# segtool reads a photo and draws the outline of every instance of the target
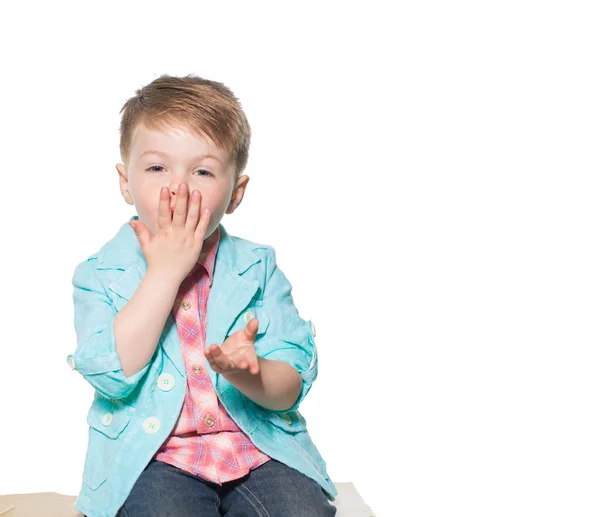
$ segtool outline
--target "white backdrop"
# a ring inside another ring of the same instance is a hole
[[[301,409],[334,482],[352,481],[377,516],[597,516],[600,453],[598,315],[600,296],[598,220],[600,98],[598,13],[593,2],[519,1],[495,2],[209,2],[32,2],[2,7],[2,204],[3,235],[0,271],[3,291],[0,494],[46,491],[78,494],[87,440],[86,414],[94,391],[65,361],[75,349],[71,279],[75,265],[100,248],[134,212],[120,196],[117,173],[119,108],[138,88],[164,73],[183,75],[191,73],[226,83],[240,99],[253,130],[246,195],[238,211],[222,220],[229,233],[274,246],[302,317],[315,321],[320,362],[319,376]]]

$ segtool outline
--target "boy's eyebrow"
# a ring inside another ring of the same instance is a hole
[[[147,154],[154,154],[162,156],[166,158],[170,158],[170,154],[155,150],[145,150],[140,156],[140,158],[146,155]],[[194,156],[192,159],[194,160],[206,158],[213,158],[224,166],[223,162],[217,157],[213,155],[209,154],[199,154],[201,155]]]

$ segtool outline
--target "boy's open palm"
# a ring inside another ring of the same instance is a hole
[[[255,348],[255,340],[259,324],[258,319],[254,318],[247,323],[245,328],[230,335],[220,347],[214,344],[204,350],[206,358],[215,372],[222,374],[231,374],[238,373],[245,370],[249,370],[251,374],[258,374],[260,370],[258,359]]]
[[[210,211],[206,208],[200,216],[201,193],[197,190],[192,191],[190,204],[188,210],[188,193],[187,186],[182,182],[178,190],[174,213],[171,215],[169,190],[165,188],[161,189],[158,212],[158,227],[153,237],[145,224],[138,220],[129,222],[135,232],[148,265],[148,270],[157,271],[176,280],[181,284],[192,269],[199,258],[210,219]]]

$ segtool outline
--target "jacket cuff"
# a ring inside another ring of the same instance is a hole
[[[318,360],[317,349],[314,343],[313,336],[309,333],[308,338],[310,354],[303,349],[286,347],[273,349],[262,357],[270,360],[278,360],[291,365],[299,372],[302,382],[300,394],[294,403],[290,408],[283,410],[269,410],[275,413],[281,414],[297,410],[311,388],[318,375]]]
[[[128,377],[123,372],[120,358],[116,352],[94,357],[83,358],[78,356],[77,353],[67,355],[67,362],[72,369],[78,371],[103,397],[111,399],[121,399],[126,397],[130,394],[147,371],[150,366],[149,361],[142,369]]]

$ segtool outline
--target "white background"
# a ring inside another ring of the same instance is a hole
[[[229,233],[276,247],[278,263],[291,282],[299,313],[316,324],[320,374],[301,409],[334,482],[352,481],[377,516],[595,516],[599,514],[600,453],[598,317],[600,294],[598,220],[600,98],[598,13],[593,2],[521,1],[495,2],[177,2],[32,2],[2,7],[1,137],[2,165],[2,380],[0,392],[0,494],[53,491],[78,494],[87,440],[86,414],[94,391],[65,361],[75,349],[71,279],[75,265],[100,248],[134,213],[120,195],[117,175],[119,108],[137,89],[162,74],[195,74],[226,83],[240,99],[253,130],[246,197],[237,212],[222,219]]]

